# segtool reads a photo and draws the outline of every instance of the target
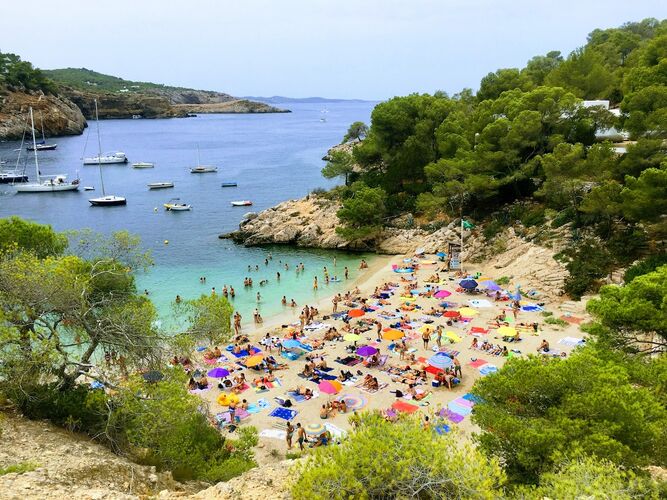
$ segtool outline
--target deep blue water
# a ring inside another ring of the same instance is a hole
[[[15,215],[52,225],[57,230],[88,228],[106,233],[123,228],[141,236],[143,245],[151,250],[156,265],[148,275],[138,276],[140,288],[147,288],[161,311],[166,312],[176,293],[188,298],[210,290],[214,285],[219,291],[223,284],[233,285],[237,291],[236,306],[248,317],[256,302],[255,294],[259,290],[263,297],[259,307],[266,316],[280,311],[279,299],[284,294],[300,303],[312,299],[312,275],[326,265],[331,266],[333,256],[337,254],[338,268],[348,264],[354,277],[360,256],[279,248],[272,248],[273,259],[267,268],[263,263],[266,250],[245,248],[217,238],[218,234],[234,230],[246,211],[259,211],[285,200],[303,196],[316,187],[331,187],[338,182],[321,177],[322,157],[330,146],[340,141],[350,123],[357,120],[368,122],[373,103],[342,102],[323,105],[291,103],[285,106],[293,111],[288,114],[246,115],[201,115],[195,118],[152,120],[105,120],[100,122],[103,151],[124,150],[130,162],[145,161],[155,162],[155,169],[134,169],[129,166],[103,166],[106,193],[125,196],[129,203],[123,207],[90,207],[88,198],[101,195],[97,166],[82,166],[81,157],[97,155],[97,141],[94,122],[81,136],[52,139],[58,144],[57,150],[39,153],[40,169],[44,175],[66,173],[70,179],[80,175],[82,186],[96,186],[95,192],[47,194],[16,194],[11,186],[0,185],[0,217]],[[268,286],[244,291],[242,282],[249,265],[260,264],[261,272],[252,272],[255,284],[264,278],[271,279]],[[175,197],[194,206],[191,212],[175,213],[165,212],[161,205]],[[200,150],[202,164],[218,166],[218,173],[191,175],[188,168],[197,164],[197,143]],[[0,143],[0,157],[13,166],[19,142]],[[145,184],[157,181],[174,181],[175,189],[150,191]],[[274,281],[280,260],[291,264],[279,285]],[[254,207],[231,208],[230,200],[253,200]],[[296,277],[292,267],[300,261],[307,265],[305,276]],[[223,181],[238,181],[238,188],[220,188]],[[331,285],[318,294],[329,294],[342,285]],[[207,276],[207,285],[199,284],[199,276]],[[27,171],[30,176],[35,170],[30,160]]]

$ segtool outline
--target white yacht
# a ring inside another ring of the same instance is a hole
[[[74,181],[68,182],[65,175],[45,176],[41,176],[39,168],[35,135],[34,130],[34,120],[32,107],[30,107],[30,114],[32,129],[32,137],[34,158],[36,178],[36,182],[32,182],[16,185],[16,192],[21,193],[60,192],[69,191],[77,191],[79,188],[79,179],[75,179]]]
[[[86,157],[82,160],[84,165],[94,165],[117,164],[126,164],[128,160],[124,152],[112,152],[108,153],[100,154],[95,157]]]

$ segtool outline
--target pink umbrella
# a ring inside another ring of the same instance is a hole
[[[448,297],[452,295],[451,292],[450,292],[446,290],[438,290],[434,295],[434,297],[439,298],[444,298]]]
[[[342,384],[335,380],[326,380],[319,383],[318,387],[321,392],[328,394],[336,394],[342,390]]]

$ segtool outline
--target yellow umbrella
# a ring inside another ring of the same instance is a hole
[[[463,339],[455,333],[451,331],[447,331],[445,336],[453,342],[459,342]]]
[[[247,367],[251,367],[259,365],[263,361],[264,357],[263,355],[257,354],[259,355],[254,355],[249,357],[246,361],[246,363],[245,363]]]
[[[361,336],[353,333],[347,333],[343,338],[345,341],[350,342],[355,342],[360,340],[361,338]]]
[[[458,311],[462,316],[467,317],[473,316],[478,314],[480,313],[476,310],[468,307],[464,307],[458,310]]]
[[[430,325],[423,325],[419,330],[420,333],[430,333],[434,331],[436,329]]]
[[[400,330],[394,329],[390,329],[382,334],[382,337],[386,340],[396,340],[400,339],[405,335]]]
[[[516,329],[512,327],[508,326],[503,326],[498,329],[498,333],[502,335],[506,335],[507,336],[516,334]]]

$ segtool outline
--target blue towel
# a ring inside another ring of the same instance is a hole
[[[288,421],[294,418],[298,415],[298,411],[286,408],[279,407],[272,410],[269,416],[280,418]]]
[[[464,400],[465,399],[474,403],[478,403],[481,402],[481,398],[480,398],[476,396],[471,393],[467,393],[462,396]]]
[[[464,416],[469,415],[472,411],[472,409],[468,407],[458,404],[453,401],[447,404],[448,407],[451,411]]]

